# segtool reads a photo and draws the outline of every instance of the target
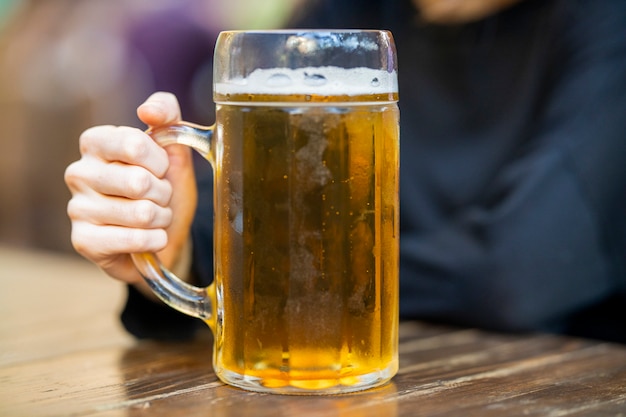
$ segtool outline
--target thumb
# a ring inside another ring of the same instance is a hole
[[[165,92],[156,92],[137,108],[137,114],[141,121],[153,127],[171,124],[175,123],[181,120],[181,113],[178,101],[175,95]]]

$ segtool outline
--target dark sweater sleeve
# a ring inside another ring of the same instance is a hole
[[[132,286],[128,286],[128,295],[126,303],[121,315],[121,321],[126,330],[137,338],[144,339],[173,340],[186,340],[192,338],[199,327],[203,323],[198,319],[190,317],[176,311],[170,307],[162,303],[149,300]]]

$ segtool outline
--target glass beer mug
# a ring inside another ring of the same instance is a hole
[[[227,384],[254,391],[290,394],[317,394],[354,392],[386,383],[397,371],[399,243],[399,123],[396,52],[391,33],[384,31],[238,31],[221,33],[217,41],[214,62],[214,98],[217,113],[215,126],[202,127],[184,123],[154,130],[150,133],[159,144],[184,143],[198,151],[211,163],[214,173],[214,282],[205,289],[186,284],[163,267],[153,253],[133,254],[134,262],[155,293],[170,306],[207,322],[214,334],[213,366],[218,377]]]

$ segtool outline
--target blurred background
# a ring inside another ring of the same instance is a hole
[[[295,8],[301,6],[300,0],[0,0],[0,244],[73,253],[70,241],[70,224],[66,214],[66,205],[70,196],[62,178],[68,164],[79,158],[78,137],[84,129],[98,124],[130,125],[143,128],[135,114],[135,108],[155,90],[171,91],[179,96],[184,118],[192,122],[209,124],[213,122],[210,79],[213,45],[218,31],[232,29],[257,29],[281,27]]]

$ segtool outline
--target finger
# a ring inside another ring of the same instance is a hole
[[[168,180],[158,178],[143,167],[116,163],[106,163],[96,160],[82,160],[71,165],[66,169],[65,180],[74,195],[82,193],[89,194],[93,192],[113,197],[122,197],[137,200],[148,200],[163,207],[168,205],[172,196],[172,186]]]
[[[112,264],[115,257],[124,254],[146,252],[158,252],[165,248],[168,242],[166,231],[162,229],[143,229],[110,225],[98,225],[83,221],[72,222],[71,242],[77,252],[101,266],[105,261]]]
[[[168,153],[145,133],[138,129],[124,126],[119,127],[111,126],[99,126],[88,129],[82,133],[79,139],[80,153],[85,157],[93,157],[108,162],[121,162],[126,164],[142,166],[160,178],[164,176],[169,166]]]
[[[144,281],[134,264],[130,255],[126,254],[121,254],[112,258],[109,258],[100,263],[99,266],[105,273],[114,278],[133,285],[140,285],[144,283]],[[148,297],[153,296],[148,287],[143,292]]]
[[[181,120],[181,114],[179,105],[175,95],[164,92],[158,92],[153,94],[142,104],[138,107],[137,112],[138,117],[145,123],[150,126],[158,126],[172,124]]]
[[[115,197],[108,197],[96,194],[88,197],[81,193],[70,200],[67,207],[67,212],[70,219],[74,221],[85,222],[96,225],[107,225],[147,229],[166,228],[170,226],[172,221],[172,212],[170,208],[160,206],[148,200],[133,200]]]

